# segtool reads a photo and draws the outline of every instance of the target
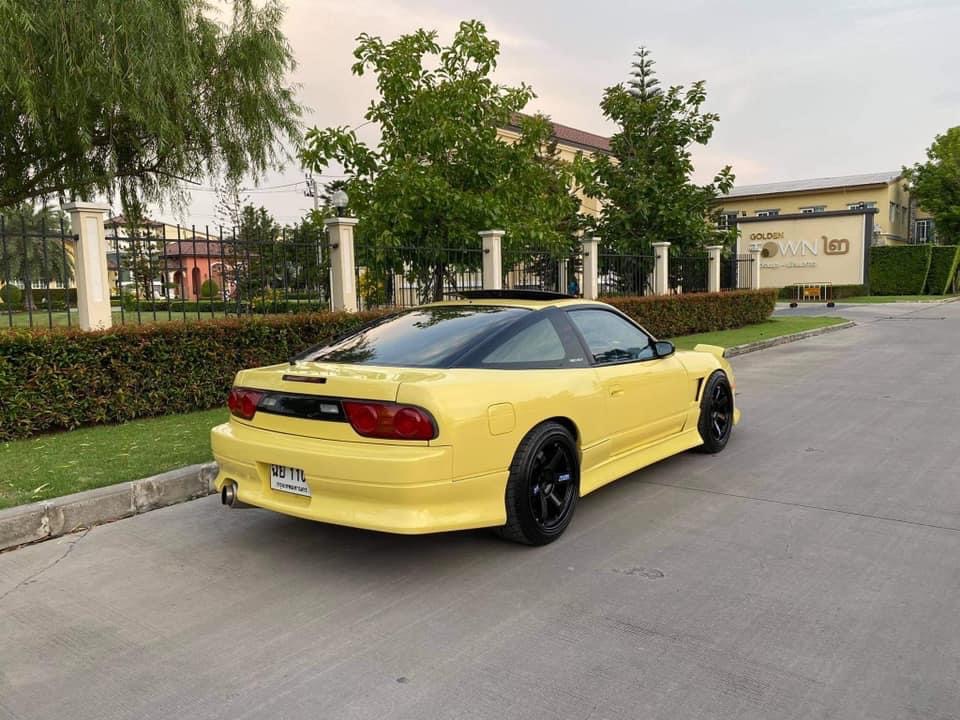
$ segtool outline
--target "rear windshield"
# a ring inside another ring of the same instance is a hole
[[[529,310],[513,307],[471,306],[444,306],[415,309],[368,327],[336,343],[306,352],[301,359],[309,361],[370,365],[417,367],[444,367],[465,350],[526,314]]]

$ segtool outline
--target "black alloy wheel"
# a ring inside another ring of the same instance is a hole
[[[529,486],[529,495],[530,511],[539,528],[545,532],[552,532],[564,521],[570,510],[573,501],[574,489],[572,481],[575,461],[568,445],[558,438],[554,438],[541,446],[534,459]]]
[[[551,542],[561,535],[571,521],[579,494],[579,454],[573,437],[566,427],[556,422],[545,422],[529,432],[518,448],[511,465],[505,500],[506,506],[507,524],[497,530],[502,537],[531,545],[542,545]]]
[[[706,384],[701,400],[701,412],[698,429],[704,444],[699,448],[702,452],[713,453],[720,452],[726,445],[732,432],[734,413],[734,402],[733,391],[725,374],[721,371],[716,371],[711,375]]]

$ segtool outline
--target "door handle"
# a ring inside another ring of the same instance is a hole
[[[618,397],[624,395],[624,389],[620,386],[610,386],[610,397]]]

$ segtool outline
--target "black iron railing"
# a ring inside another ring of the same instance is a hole
[[[649,295],[654,293],[654,269],[655,259],[653,255],[637,254],[625,254],[601,247],[598,257],[598,282],[600,295],[617,296]]]
[[[112,227],[107,235],[108,268],[111,278],[115,322],[122,324],[179,320],[200,320],[219,317],[272,313],[290,313],[323,310],[329,307],[329,262],[324,231],[313,226],[297,226],[271,231],[154,224],[148,227]]]
[[[704,253],[703,255],[680,256],[673,256],[669,257],[668,274],[668,286],[670,291],[674,293],[695,293],[706,292],[708,288],[709,257]]]
[[[77,311],[75,278],[76,236],[68,232],[62,220],[56,228],[50,228],[42,221],[39,226],[28,225],[24,217],[17,219],[0,216],[0,310],[3,327],[42,327],[73,326],[77,324]]]
[[[752,256],[748,255],[736,255],[721,259],[720,280],[720,290],[727,290],[750,289],[752,266],[753,261]]]
[[[476,246],[455,248],[447,247],[377,247],[372,245],[358,244],[355,249],[355,268],[358,306],[362,309],[381,307],[408,307],[455,298],[461,290],[479,289],[483,287],[483,252],[478,240]]]
[[[583,286],[583,259],[581,246],[578,242],[565,245],[551,246],[514,246],[505,248],[503,254],[503,287],[512,289],[541,290],[561,293],[577,296],[581,295]]]

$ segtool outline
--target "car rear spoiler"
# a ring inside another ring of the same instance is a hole
[[[724,358],[725,348],[719,346],[707,344],[698,344],[692,349],[697,352],[704,352],[709,353],[720,359]]]

